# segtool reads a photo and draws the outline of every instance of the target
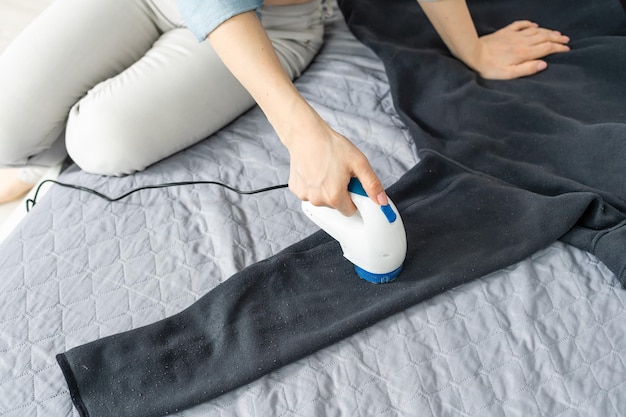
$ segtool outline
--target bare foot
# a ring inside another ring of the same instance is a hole
[[[20,178],[20,170],[23,168],[7,168],[5,169],[0,169],[0,204],[7,203],[16,200],[26,194],[36,183],[27,182]]]

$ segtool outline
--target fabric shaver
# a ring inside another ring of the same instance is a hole
[[[318,207],[306,201],[302,201],[302,210],[310,219],[340,243],[344,257],[354,264],[355,270],[358,276],[367,281],[374,283],[387,283],[392,281],[400,274],[407,250],[406,232],[402,220],[394,204],[390,199],[388,205],[381,206],[373,202],[367,195],[358,179],[352,178],[348,186],[351,198],[357,208],[357,212],[349,217],[342,215],[339,211],[326,207]]]

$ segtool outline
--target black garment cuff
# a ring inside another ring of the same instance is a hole
[[[89,414],[81,398],[78,386],[74,374],[68,361],[64,354],[56,354],[56,359],[61,369],[66,381],[70,394],[73,403],[78,412],[81,417],[89,417]]]

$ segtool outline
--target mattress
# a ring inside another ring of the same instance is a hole
[[[219,416],[506,416],[529,415],[556,416],[619,416],[626,407],[626,294],[612,272],[591,255],[558,241],[519,263],[446,292],[384,320],[344,340],[197,407],[175,414],[182,417]],[[112,204],[91,194],[58,186],[52,187],[0,248],[0,416],[77,417],[55,355],[78,345],[155,322],[179,312],[238,271],[275,254],[318,230],[300,211],[300,203],[286,188],[245,196],[215,185],[193,185],[141,191]],[[355,142],[368,158],[387,187],[419,161],[414,143],[394,108],[385,71],[377,56],[353,37],[338,10],[326,23],[326,43],[315,60],[295,84],[328,124]],[[233,123],[202,142],[130,177],[114,178],[86,174],[72,164],[59,176],[61,181],[93,188],[112,197],[138,187],[178,181],[215,180],[246,191],[287,182],[290,158],[258,108],[254,108]]]

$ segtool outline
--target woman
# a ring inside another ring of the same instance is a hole
[[[307,66],[321,45],[323,28],[321,0],[234,0],[227,2],[204,0],[179,0],[178,10],[173,0],[58,0],[19,38],[0,59],[0,166],[47,166],[63,158],[65,149],[81,169],[110,176],[133,173],[210,135],[257,102],[290,154],[290,188],[300,199],[337,209],[347,216],[356,210],[346,190],[350,177],[358,177],[370,197],[382,206],[388,202],[383,187],[365,156],[349,140],[329,127],[295,89],[292,80]],[[526,21],[516,22],[491,34],[479,38],[464,0],[419,1],[421,6],[452,53],[485,78],[509,79],[533,74],[546,68],[543,56],[568,50],[568,37]],[[16,194],[2,196],[3,190],[10,189],[25,192],[33,184],[19,175],[29,169],[5,171],[0,181],[0,203]]]

